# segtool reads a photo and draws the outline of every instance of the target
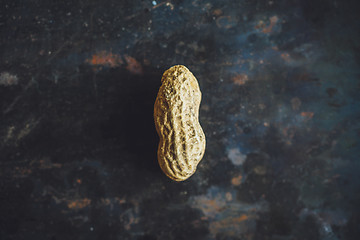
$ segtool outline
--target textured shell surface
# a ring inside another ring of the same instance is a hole
[[[154,107],[154,116],[155,126],[160,139],[158,149],[158,162],[163,172],[171,179],[177,181],[183,181],[187,179],[195,173],[196,169],[204,154],[205,150],[205,136],[199,122],[199,110],[201,99],[201,94],[198,82],[192,73],[184,66],[180,65],[176,65],[165,71],[161,79],[162,83],[157,96]]]

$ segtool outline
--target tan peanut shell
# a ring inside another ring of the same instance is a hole
[[[199,113],[199,108],[201,100],[201,92],[197,81],[193,74],[184,66],[180,65],[176,65],[165,71],[161,79],[162,83],[157,96],[154,107],[154,119],[157,132],[160,138],[158,149],[158,162],[163,172],[171,179],[177,181],[183,181],[193,175],[205,152],[205,136],[198,119]]]

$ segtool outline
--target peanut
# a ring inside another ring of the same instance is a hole
[[[205,150],[205,135],[198,120],[199,112],[199,108],[201,100],[201,92],[197,81],[193,74],[184,66],[180,65],[176,65],[164,72],[161,80],[162,84],[159,90],[154,107],[154,116],[155,126],[160,139],[157,154],[158,158],[158,162],[163,172],[171,179],[177,181],[183,181],[187,179],[195,173],[196,169],[204,154]]]

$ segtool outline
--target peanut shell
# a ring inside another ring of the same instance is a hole
[[[187,179],[195,173],[196,169],[204,154],[205,150],[205,136],[199,122],[199,108],[201,100],[201,94],[198,82],[192,73],[184,65],[176,65],[165,71],[161,79],[162,83],[157,96],[154,107],[154,119],[157,132],[160,138],[157,155],[159,164],[163,172],[171,179],[177,181],[183,181]]]

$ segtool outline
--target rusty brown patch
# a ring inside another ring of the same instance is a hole
[[[86,60],[86,63],[88,63],[94,66],[100,66],[113,67],[111,68],[117,67],[123,63],[123,62],[120,55],[114,54],[110,52],[104,51],[102,51],[95,54],[90,58]]]
[[[221,9],[216,9],[215,10],[214,9],[212,13],[214,16],[218,16],[217,17],[222,15],[223,13]]]
[[[81,209],[86,207],[90,205],[91,204],[91,200],[87,198],[82,198],[84,199],[69,200],[67,204],[68,208],[71,209]]]
[[[137,75],[141,75],[143,74],[143,70],[141,64],[134,58],[130,56],[126,55],[125,54],[124,58],[127,64],[126,69],[133,74]]]
[[[238,175],[240,176],[233,177],[231,180],[232,185],[237,186],[239,186],[241,184],[243,176],[242,178],[242,175]]]
[[[244,74],[239,74],[235,75],[232,79],[233,83],[237,85],[243,85],[249,80],[248,75]]]
[[[268,34],[266,33],[271,33],[273,29],[274,25],[275,26],[279,19],[277,16],[272,16],[274,17],[270,17],[270,23],[267,27],[263,27],[262,32]]]
[[[305,120],[309,120],[309,119],[313,118],[314,114],[313,112],[301,112],[301,116],[305,118]]]

